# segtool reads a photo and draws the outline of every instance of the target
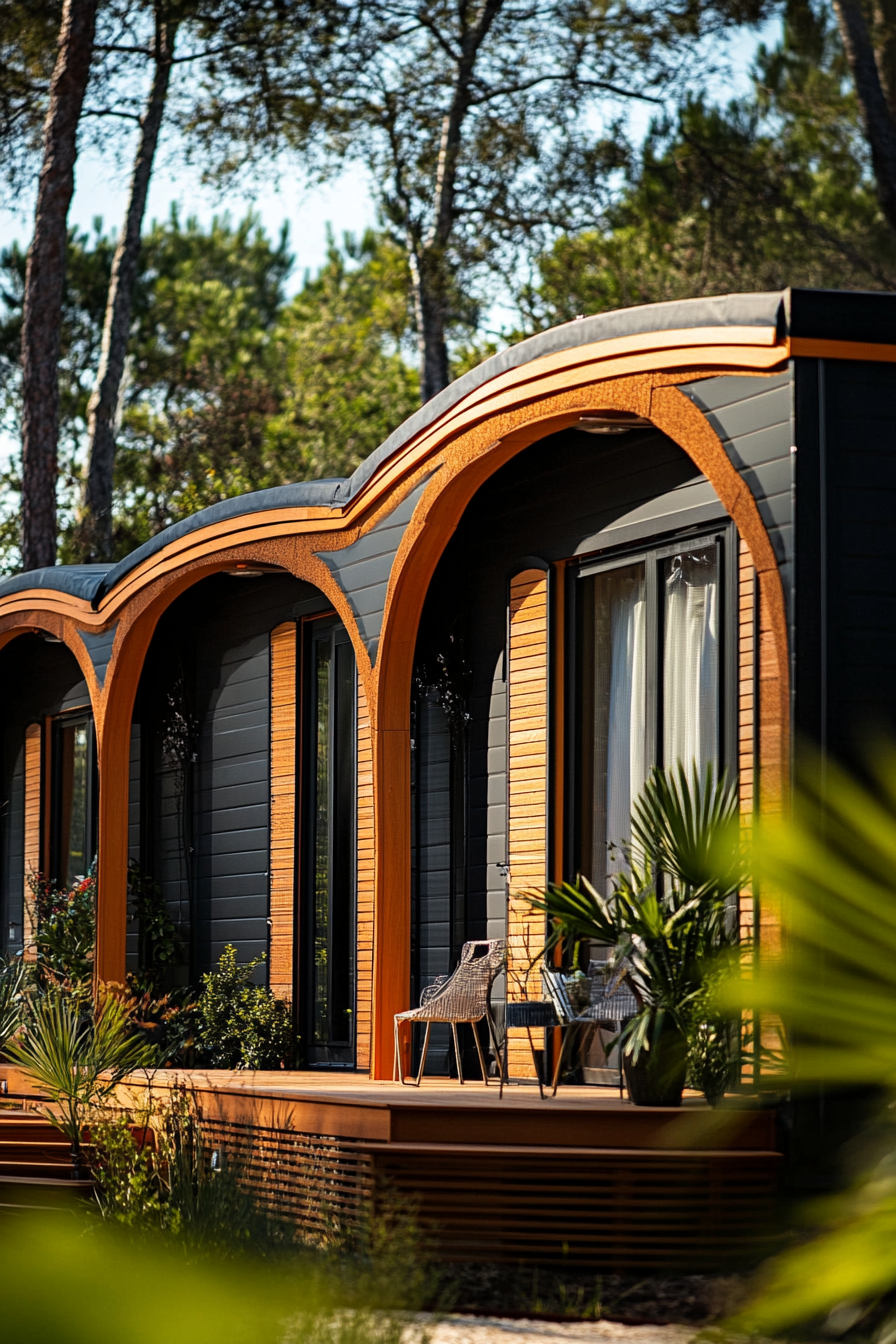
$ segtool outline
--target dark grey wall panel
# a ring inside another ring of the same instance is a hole
[[[747,483],[756,501],[778,559],[791,622],[793,618],[794,555],[793,544],[793,492],[794,466],[791,448],[795,441],[793,414],[793,371],[789,370],[771,377],[725,376],[681,386],[681,390],[707,414],[707,418],[722,440],[729,457]]]
[[[451,747],[448,721],[434,693],[418,699],[414,749],[413,876],[415,915],[413,927],[414,982],[411,989],[415,1001],[436,976],[448,974],[453,968],[451,925],[452,916],[451,863]],[[445,1074],[449,1066],[449,1028],[438,1024],[433,1027],[426,1071],[432,1074]]]
[[[24,735],[26,725],[89,703],[87,688],[75,658],[64,645],[50,643],[36,636],[26,635],[15,639],[0,652],[0,703],[3,707],[0,789],[0,905],[3,921],[0,931],[0,947],[8,944],[10,923],[16,928],[15,948],[21,947],[23,908],[24,865],[24,800],[23,787]]]
[[[10,770],[4,781],[6,785],[2,822],[3,866],[2,915],[3,924],[0,944],[8,954],[21,951],[24,937],[24,748],[21,744],[9,759],[4,751],[4,764]]]
[[[889,732],[896,730],[896,458],[896,370],[889,364],[823,361],[820,392],[824,408],[820,462],[823,475],[827,533],[824,539],[824,599],[827,642],[827,731],[829,744],[841,754],[861,753],[860,735],[886,725]]]
[[[85,631],[79,632],[90,657],[100,686],[103,686],[107,667],[111,658],[114,641],[118,626],[117,622],[106,631],[98,634]]]
[[[430,478],[426,477],[401,503],[362,538],[341,550],[320,552],[319,557],[328,565],[347,597],[372,660],[375,662],[387,589],[393,561],[415,508]]]
[[[128,796],[128,860],[141,863],[142,851],[141,798],[142,767],[140,723],[135,720],[131,727]],[[126,967],[129,972],[138,970],[138,941],[139,929],[133,915],[132,905],[129,900],[126,942]]]
[[[181,979],[194,979],[215,964],[228,941],[236,944],[241,962],[267,951],[269,902],[270,706],[269,638],[272,629],[283,622],[329,609],[329,602],[313,587],[285,575],[243,580],[223,575],[204,581],[172,607],[159,627],[141,690],[153,719],[155,769],[152,835],[146,842],[173,916],[184,920],[185,942],[189,941],[191,901],[194,916],[191,966],[181,967]],[[173,771],[161,759],[159,739],[167,695],[181,667],[188,690],[189,710],[198,723],[196,758],[189,771],[185,842],[178,812]],[[266,970],[259,969],[257,979],[266,979]],[[188,874],[184,848],[190,849]]]

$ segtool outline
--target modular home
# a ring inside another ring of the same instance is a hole
[[[514,996],[545,931],[520,893],[583,872],[603,888],[637,791],[653,763],[708,761],[736,775],[744,818],[779,808],[802,740],[847,756],[860,733],[893,718],[896,671],[896,296],[790,290],[649,305],[578,319],[525,340],[466,374],[403,423],[347,480],[314,480],[226,500],[171,526],[115,565],[64,566],[18,575],[0,583],[2,710],[2,927],[9,952],[28,942],[27,874],[36,870],[66,883],[98,858],[97,974],[117,982],[138,965],[138,936],[128,910],[129,863],[159,883],[184,940],[173,981],[194,983],[232,942],[243,960],[263,952],[266,983],[295,1006],[304,1070],[392,1078],[394,1017],[455,964],[466,939],[506,938],[510,972],[495,994]],[[744,893],[739,919],[761,941],[776,934],[754,893]],[[427,1070],[446,1076],[456,1068],[446,1035],[431,1047]],[[520,1079],[532,1070],[524,1032],[511,1056]],[[478,1073],[471,1036],[465,1073]]]

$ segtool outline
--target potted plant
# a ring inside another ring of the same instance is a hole
[[[611,948],[609,963],[630,988],[639,1009],[625,1024],[617,1039],[632,1101],[645,1105],[677,1105],[681,1102],[697,1019],[705,1008],[707,978],[717,972],[720,956],[737,941],[734,899],[743,879],[736,787],[708,767],[702,776],[679,765],[667,770],[654,769],[632,811],[632,840],[620,846],[626,867],[613,877],[611,893],[604,898],[584,877],[530,894],[529,902],[547,916],[550,930],[545,952],[558,945],[571,946],[584,939]],[[718,1080],[718,1064],[714,1058],[714,1077]]]

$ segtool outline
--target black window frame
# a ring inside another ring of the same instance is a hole
[[[358,668],[351,640],[342,620],[332,612],[308,616],[301,622],[300,738],[301,750],[297,773],[300,802],[300,816],[297,946],[294,962],[298,981],[296,998],[305,1065],[313,1069],[355,1069],[357,1056],[358,957],[357,952],[358,911],[357,888],[357,768]],[[353,688],[350,731],[352,759],[351,777],[347,787],[350,803],[349,837],[345,847],[350,885],[350,939],[352,965],[351,1028],[348,1043],[319,1046],[314,1043],[314,1002],[315,980],[313,968],[315,873],[315,812],[316,790],[313,779],[316,756],[314,653],[316,644],[327,637],[331,640],[331,650],[346,645],[352,654]]]
[[[50,718],[49,745],[49,785],[47,805],[49,809],[48,828],[49,849],[48,856],[48,878],[66,888],[67,882],[61,870],[62,857],[61,852],[61,792],[63,781],[62,758],[62,732],[84,724],[88,730],[87,748],[90,760],[89,785],[87,792],[85,830],[89,838],[90,856],[83,875],[87,876],[96,860],[98,845],[99,770],[95,723],[92,711],[85,709],[76,709]]]

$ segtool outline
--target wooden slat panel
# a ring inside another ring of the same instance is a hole
[[[23,878],[24,896],[23,933],[25,958],[32,961],[35,957],[33,910],[33,900],[28,881],[29,875],[38,873],[42,867],[41,843],[42,833],[41,784],[42,730],[40,724],[30,724],[25,728],[24,761],[24,869]]]
[[[279,998],[292,999],[294,983],[295,860],[296,844],[297,629],[295,621],[275,627],[270,636],[271,674],[271,727],[270,880],[270,988]]]
[[[372,1013],[373,936],[374,924],[374,870],[375,866],[373,788],[373,756],[368,705],[363,685],[359,678],[357,717],[357,776],[358,792],[357,815],[357,930],[356,1043],[356,1061],[359,1068],[369,1068]]]
[[[515,575],[510,584],[508,670],[508,832],[509,894],[508,923],[508,999],[541,997],[540,977],[536,971],[529,976],[527,988],[522,981],[529,963],[544,941],[544,919],[530,909],[521,892],[543,885],[547,879],[548,674],[548,574],[534,568]],[[512,1031],[507,1045],[510,1075],[530,1078],[534,1074],[526,1031]]]

